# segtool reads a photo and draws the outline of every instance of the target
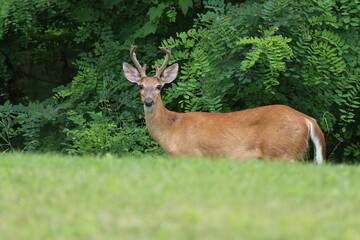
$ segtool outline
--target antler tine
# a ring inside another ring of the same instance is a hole
[[[146,64],[144,64],[143,68],[138,61],[136,57],[135,51],[137,47],[138,46],[132,45],[130,49],[130,57],[140,73],[140,74],[142,78],[147,77],[146,74]]]
[[[165,61],[164,62],[160,68],[156,66],[155,65],[156,69],[156,73],[154,77],[156,77],[160,79],[160,77],[162,73],[165,69],[170,59],[171,55],[171,47],[169,46],[168,48],[164,48],[162,47],[161,49],[166,55]]]

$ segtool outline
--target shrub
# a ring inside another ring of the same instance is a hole
[[[317,119],[326,135],[328,156],[335,161],[359,161],[360,129],[356,121],[359,117],[360,68],[359,17],[358,1],[344,0],[317,1],[313,0],[296,1],[286,0],[247,0],[240,4],[227,3],[222,0],[204,1],[202,7],[199,1],[156,1],[152,3],[139,1],[128,6],[119,1],[100,1],[82,0],[77,2],[61,1],[30,1],[4,2],[0,16],[7,21],[0,22],[0,76],[2,80],[0,98],[9,98],[9,83],[18,77],[16,70],[33,55],[35,60],[43,53],[50,60],[59,45],[66,46],[67,53],[74,58],[75,73],[71,83],[53,89],[53,97],[42,102],[26,101],[16,105],[7,102],[0,107],[1,141],[2,151],[13,148],[55,150],[79,154],[113,152],[121,155],[127,152],[160,152],[158,145],[152,141],[145,130],[142,110],[140,106],[138,92],[122,75],[121,63],[129,60],[128,53],[131,43],[141,45],[137,52],[142,63],[153,63],[158,55],[157,65],[162,62],[163,55],[155,46],[160,42],[163,47],[172,46],[173,56],[170,63],[179,62],[181,69],[178,80],[165,88],[164,101],[170,109],[180,111],[197,111],[228,112],[270,104],[286,104]],[[207,10],[198,15],[192,28],[188,29],[184,16],[192,16],[203,9]],[[148,7],[139,8],[137,3]]]
[[[240,5],[235,5],[216,0],[204,2],[205,6],[209,11],[200,15],[193,28],[185,32],[179,32],[176,38],[171,37],[163,41],[162,46],[173,46],[173,61],[181,62],[181,74],[178,81],[168,88],[165,99],[167,103],[179,103],[178,111],[207,111],[220,112],[237,110],[270,104],[287,104],[317,119],[325,132],[327,140],[329,157],[338,160],[347,158],[353,160],[359,156],[359,131],[355,119],[359,118],[360,101],[359,66],[360,47],[359,42],[359,17],[347,13],[357,11],[351,1],[292,1],[288,0],[248,1]],[[346,16],[346,22],[342,16]]]

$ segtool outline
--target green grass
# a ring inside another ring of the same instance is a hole
[[[169,159],[162,157],[120,158],[109,157],[67,157],[48,154],[40,155],[14,153],[0,156],[0,239],[30,239],[102,239],[207,239],[337,239],[360,239],[360,166],[297,164],[272,163],[260,161],[246,162],[201,160],[197,159]]]

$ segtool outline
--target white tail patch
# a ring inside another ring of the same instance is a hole
[[[309,129],[310,137],[315,146],[316,153],[315,156],[315,160],[318,165],[319,163],[319,165],[324,163],[324,160],[322,154],[322,146],[318,137],[318,136],[315,135],[315,133],[312,122],[311,121],[307,121],[309,126]]]

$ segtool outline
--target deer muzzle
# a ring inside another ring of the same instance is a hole
[[[154,100],[151,98],[147,98],[144,100],[144,104],[146,107],[150,107],[154,105]]]

